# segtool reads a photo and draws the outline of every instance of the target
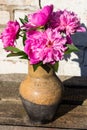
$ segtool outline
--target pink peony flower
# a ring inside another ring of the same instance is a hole
[[[7,24],[7,26],[1,34],[0,37],[1,41],[2,40],[4,48],[5,48],[9,46],[15,46],[14,42],[15,42],[17,36],[18,30],[19,32],[20,27],[19,23],[17,21],[13,22],[14,21],[9,21]]]
[[[35,31],[31,30],[33,31],[28,32],[27,35],[27,40],[25,41],[25,45],[24,50],[26,54],[27,54],[30,61],[30,64],[36,64],[43,60],[44,53],[43,55],[43,53],[46,42],[46,39],[44,39],[44,33],[43,32]]]
[[[60,33],[60,31],[59,33],[57,28],[53,29],[55,30],[51,29],[48,29],[44,32],[46,36],[46,45],[44,49],[44,55],[43,64],[48,63],[52,63],[53,64],[57,61],[62,60],[64,55],[65,50],[67,49],[65,45],[67,40],[65,36],[65,39]]]
[[[47,30],[43,32],[37,31],[32,31],[27,34],[27,39],[25,43],[25,49],[24,47],[25,52],[28,56],[31,64],[35,64],[41,62],[42,60],[43,64],[50,63],[55,63],[55,62],[60,60],[62,59],[64,55],[64,51],[66,50],[65,43],[66,45],[66,38],[62,37],[62,36],[58,31],[57,29],[51,30],[53,29],[47,29]]]
[[[29,14],[28,16],[28,20],[29,22],[25,24],[26,29],[27,28],[34,27],[45,26],[43,25],[47,24],[48,21],[53,10],[53,5],[47,6],[49,5],[45,6],[37,12],[32,14]]]
[[[60,10],[56,12],[53,12],[52,16],[51,14],[50,25],[53,29],[54,28],[57,27],[59,31],[65,32],[67,35],[72,34],[76,32],[84,32],[87,30],[83,27],[81,27],[80,21],[77,16],[74,12],[72,12],[65,10],[64,11]]]

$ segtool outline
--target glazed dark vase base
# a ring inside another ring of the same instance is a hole
[[[53,105],[39,105],[26,100],[22,97],[21,97],[23,104],[24,107],[32,123],[37,124],[45,124],[50,122],[53,121],[55,114],[57,110],[58,106],[57,104]]]

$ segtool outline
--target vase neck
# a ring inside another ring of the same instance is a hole
[[[38,67],[36,71],[34,71],[33,66],[33,65],[28,64],[28,75],[29,75],[33,77],[50,77],[48,76],[53,75],[53,70],[50,70],[49,74],[47,71],[46,73],[46,69],[45,71],[41,66]]]

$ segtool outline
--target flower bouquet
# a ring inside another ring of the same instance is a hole
[[[24,59],[28,59],[31,65],[32,63],[35,72],[38,66],[42,66],[47,72],[49,72],[51,68],[55,71],[59,70],[58,69],[58,67],[59,61],[63,59],[65,54],[66,54],[79,50],[74,46],[71,35],[77,32],[84,32],[85,30],[85,28],[81,26],[80,20],[75,13],[70,11],[64,10],[57,10],[55,13],[53,10],[53,5],[47,5],[38,11],[34,13],[26,15],[24,19],[20,18],[19,18],[22,25],[20,25],[20,23],[16,21],[10,21],[8,22],[6,27],[3,31],[0,36],[1,41],[2,40],[4,48],[9,54],[8,53],[7,57],[15,56],[19,56],[19,58]],[[25,49],[21,50],[20,49],[16,47],[18,43],[17,44],[17,39],[19,39],[21,37],[23,41],[21,44],[23,44],[24,48]]]
[[[53,10],[53,5],[47,5],[38,11],[34,13],[27,15],[24,19],[20,18],[20,22],[23,24],[21,26],[20,23],[16,21],[10,21],[8,22],[6,27],[2,33],[1,32],[0,38],[2,41],[5,50],[9,53],[7,57],[15,56],[19,56],[19,58],[24,59],[28,59],[30,68],[29,73],[30,73],[25,80],[21,83],[20,88],[19,90],[22,101],[27,112],[31,120],[42,123],[47,123],[47,122],[52,120],[56,112],[61,100],[62,94],[62,84],[61,82],[53,72],[57,72],[58,68],[59,61],[63,59],[65,55],[78,50],[74,45],[71,37],[74,33],[78,32],[82,32],[86,31],[84,27],[81,27],[81,24],[79,19],[75,13],[65,10],[57,10],[55,13]],[[24,46],[23,50],[17,48],[17,44],[21,44],[16,42],[18,38],[22,38],[23,43],[20,43]]]

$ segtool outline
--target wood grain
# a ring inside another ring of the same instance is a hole
[[[21,126],[23,127],[19,126],[11,126],[3,125],[5,126],[1,125],[0,126],[0,130],[62,130],[60,129],[56,128],[58,129],[52,128],[47,128],[41,127],[43,128],[39,127],[38,128],[36,127],[25,127]],[[61,129],[64,130],[68,130],[66,129]],[[74,130],[72,129],[67,129],[70,130]]]

